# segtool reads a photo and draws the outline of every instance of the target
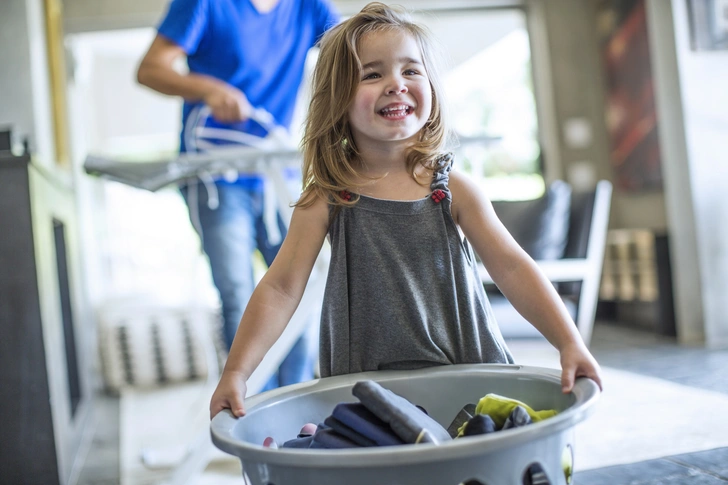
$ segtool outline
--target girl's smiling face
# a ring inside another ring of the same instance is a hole
[[[418,43],[412,36],[402,30],[385,30],[366,34],[361,38],[358,52],[362,67],[360,81],[353,101],[348,111],[349,122],[355,142],[360,149],[372,144],[376,145],[389,142],[411,142],[417,139],[418,134],[430,117],[432,106],[432,89],[427,75]]]

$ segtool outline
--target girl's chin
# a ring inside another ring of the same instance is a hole
[[[416,142],[419,138],[419,134],[422,128],[408,127],[410,128],[400,127],[386,127],[382,129],[373,130],[368,133],[361,133],[357,144],[366,143],[365,140],[375,143],[400,143],[405,142],[410,144]]]
[[[401,124],[393,124],[385,125],[380,131],[384,136],[395,137],[399,139],[412,137],[417,135],[421,131],[423,127],[409,122],[411,120],[402,120],[405,122]]]

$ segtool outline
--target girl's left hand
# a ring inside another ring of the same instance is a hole
[[[561,384],[563,393],[569,393],[573,388],[576,377],[588,377],[595,381],[601,390],[602,389],[601,372],[599,365],[583,343],[579,342],[571,345],[561,350],[560,354],[560,358],[562,370]]]

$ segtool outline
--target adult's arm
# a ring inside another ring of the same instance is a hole
[[[210,107],[214,118],[219,121],[229,123],[241,121],[250,117],[252,108],[243,92],[232,86],[214,77],[191,72],[186,74],[179,73],[174,67],[175,61],[187,55],[182,47],[162,35],[157,34],[149,49],[143,58],[137,70],[137,81],[141,84],[163,94],[181,97],[192,102],[202,102]]]

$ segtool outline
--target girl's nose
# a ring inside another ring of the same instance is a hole
[[[406,85],[402,79],[393,79],[389,86],[387,87],[386,92],[387,95],[392,95],[403,94],[408,91]]]

